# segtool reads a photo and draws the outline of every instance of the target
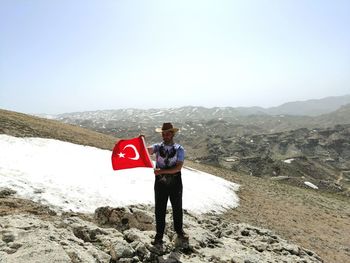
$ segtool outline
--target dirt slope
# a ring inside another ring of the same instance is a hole
[[[57,139],[83,145],[87,145],[105,149],[112,149],[117,139],[111,136],[106,135],[88,130],[74,125],[65,124],[54,120],[50,120],[16,112],[4,110],[0,109],[0,134],[6,134],[18,137],[36,137]]]

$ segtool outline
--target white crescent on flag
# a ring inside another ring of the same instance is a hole
[[[131,148],[133,149],[135,153],[135,157],[129,158],[131,157],[128,157],[129,159],[134,160],[138,160],[140,156],[139,153],[136,148],[133,144],[128,144],[122,149],[125,150],[127,148]]]

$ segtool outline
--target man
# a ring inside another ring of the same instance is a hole
[[[174,139],[175,133],[180,129],[173,127],[172,123],[163,123],[162,128],[157,128],[156,131],[162,133],[163,142],[154,144],[147,148],[150,154],[156,154],[156,167],[154,171],[155,177],[154,192],[155,190],[155,206],[156,228],[156,234],[153,245],[161,245],[163,242],[163,238],[165,227],[167,203],[169,198],[172,206],[173,214],[174,229],[177,234],[178,239],[185,241],[188,240],[188,236],[184,233],[183,228],[182,192],[183,189],[181,175],[181,171],[184,161],[185,154],[182,146],[174,142],[173,137]]]

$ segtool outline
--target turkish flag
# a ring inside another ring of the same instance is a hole
[[[111,160],[112,158],[112,165],[114,170],[118,170],[139,167],[152,167],[153,169],[153,164],[149,156],[144,140],[143,136],[138,136],[140,137],[124,140],[119,140],[116,144],[113,150]]]

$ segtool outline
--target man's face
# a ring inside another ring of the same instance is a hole
[[[164,131],[166,132],[162,132],[163,141],[166,143],[168,143],[172,142],[174,135],[174,133],[170,131]]]

